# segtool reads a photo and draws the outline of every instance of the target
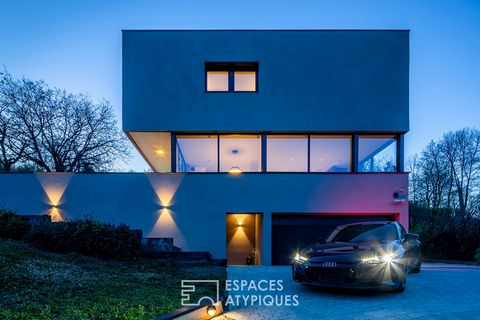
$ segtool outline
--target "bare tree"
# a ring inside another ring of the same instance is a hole
[[[124,134],[119,130],[110,104],[106,100],[95,104],[87,95],[75,95],[59,89],[51,89],[43,81],[33,81],[26,79],[16,79],[6,72],[2,77],[0,92],[0,102],[4,107],[6,116],[9,120],[10,127],[14,135],[9,138],[20,146],[25,146],[21,154],[16,152],[24,162],[31,163],[48,172],[53,171],[65,172],[96,171],[108,170],[112,169],[117,160],[125,160],[129,153],[128,145]]]
[[[478,191],[480,175],[480,131],[476,129],[465,128],[457,131],[445,134],[440,144],[440,149],[448,161],[452,180],[457,194],[460,214],[465,215],[469,207],[469,202],[474,192]]]
[[[3,105],[0,105],[0,171],[11,171],[14,165],[20,161],[23,157],[26,146],[17,139],[15,139],[14,132],[12,125],[12,119],[8,115]]]

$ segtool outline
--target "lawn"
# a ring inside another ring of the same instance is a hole
[[[180,307],[180,279],[217,279],[224,280],[226,275],[225,268],[202,265],[181,266],[154,260],[140,259],[130,262],[123,262],[104,260],[73,254],[54,254],[33,249],[20,241],[0,241],[0,319],[144,319],[151,319]],[[200,295],[213,295],[213,292],[199,292]]]

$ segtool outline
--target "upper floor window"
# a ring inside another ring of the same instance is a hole
[[[177,172],[217,172],[218,170],[217,136],[215,135],[179,135],[177,138]]]
[[[359,172],[396,172],[397,163],[396,158],[397,139],[395,135],[387,135],[383,136],[375,135],[361,135],[359,138],[359,152],[358,157],[359,163],[358,168]]]
[[[219,142],[220,172],[257,172],[261,171],[261,139],[260,135],[220,135]]]
[[[233,63],[215,62],[208,62],[205,64],[206,80],[206,92],[253,92],[257,91],[258,63],[254,62]]]
[[[274,172],[307,172],[308,142],[308,135],[267,135],[267,171]]]
[[[351,135],[310,135],[310,172],[351,172]]]

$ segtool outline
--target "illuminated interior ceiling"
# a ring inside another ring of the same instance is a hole
[[[312,172],[347,172],[350,170],[351,160],[351,138],[348,136],[318,136],[322,138],[316,138],[316,136],[311,136],[311,149],[310,153],[311,157],[310,168]]]
[[[171,172],[171,132],[128,132],[129,136],[140,153],[155,172]]]

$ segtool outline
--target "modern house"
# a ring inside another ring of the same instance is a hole
[[[295,249],[325,236],[340,224],[372,220],[399,220],[408,230],[408,174],[404,172],[404,136],[409,129],[409,31],[403,30],[124,30],[123,35],[123,130],[155,173],[69,174],[22,174],[1,176],[0,192],[8,195],[8,206],[26,213],[40,213],[47,210],[63,219],[91,214],[103,220],[126,224],[143,230],[145,237],[172,238],[175,245],[186,251],[208,251],[216,258],[228,258],[228,264],[244,264],[248,261],[257,264],[288,264]],[[38,200],[32,201],[32,194],[39,194]]]

